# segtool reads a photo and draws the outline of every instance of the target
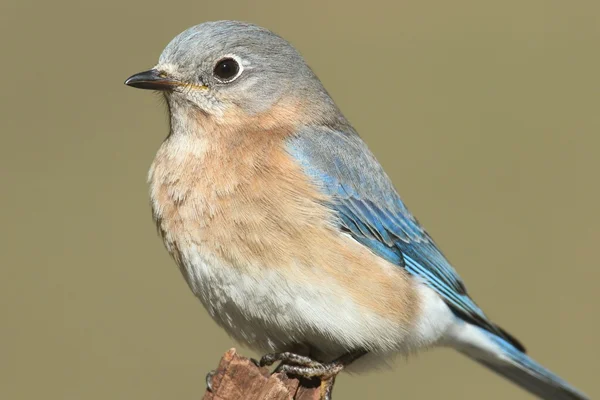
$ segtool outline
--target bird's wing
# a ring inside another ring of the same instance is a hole
[[[351,130],[341,131],[325,127],[317,128],[303,128],[287,142],[287,150],[319,189],[331,197],[330,207],[334,210],[339,218],[339,228],[383,258],[405,269],[412,275],[419,278],[441,296],[457,316],[505,339],[524,350],[522,345],[506,332],[489,321],[482,311],[468,295],[461,279],[430,237],[406,208],[381,166],[358,135]]]

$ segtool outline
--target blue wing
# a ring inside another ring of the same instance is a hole
[[[516,339],[488,320],[482,311],[470,298],[461,279],[429,236],[406,208],[386,174],[360,137],[350,127],[342,131],[323,127],[301,129],[287,144],[287,149],[317,186],[332,199],[329,205],[338,215],[340,229],[347,232],[356,240],[383,258],[403,268],[432,288],[441,296],[457,316],[505,339],[523,351],[523,347]]]

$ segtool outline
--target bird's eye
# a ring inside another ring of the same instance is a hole
[[[235,79],[238,75],[240,70],[240,66],[236,60],[232,58],[224,58],[217,63],[214,69],[214,75],[222,82],[229,82]]]

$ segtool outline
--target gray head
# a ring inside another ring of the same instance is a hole
[[[275,104],[291,96],[305,99],[323,112],[327,108],[329,114],[338,114],[335,106],[318,79],[304,61],[301,55],[285,40],[268,30],[252,24],[235,21],[219,21],[203,23],[188,29],[173,39],[164,50],[157,65],[151,70],[130,77],[125,83],[134,87],[164,91],[172,111],[174,107],[194,105],[207,114],[218,118],[229,110],[241,111],[246,114],[252,115],[266,111]]]

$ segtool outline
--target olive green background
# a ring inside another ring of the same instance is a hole
[[[219,1],[75,1],[35,2],[4,0],[0,4],[1,115],[0,178],[1,189],[0,314],[0,399],[199,399],[204,389],[204,376],[234,343],[210,318],[188,289],[155,233],[148,205],[146,172],[167,130],[166,110],[157,95],[123,86],[125,77],[154,65],[164,46],[180,31],[209,19],[243,19],[268,27],[291,41],[303,54],[392,177],[404,199],[459,270],[475,298],[493,319],[522,340],[533,356],[593,397],[598,397],[599,252],[600,8],[599,1],[367,1],[354,4],[344,1],[259,2]],[[526,399],[530,396],[451,350],[436,350],[396,363],[392,370],[338,379],[335,399]]]

